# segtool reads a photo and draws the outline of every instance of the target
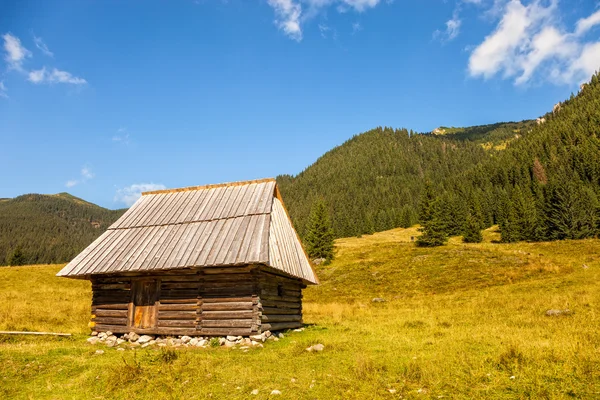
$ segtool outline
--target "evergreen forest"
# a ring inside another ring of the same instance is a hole
[[[579,93],[558,104],[538,121],[513,122],[466,128],[439,128],[433,133],[419,134],[408,130],[380,127],[356,136],[325,154],[297,176],[283,175],[277,178],[287,206],[301,236],[305,237],[312,204],[322,199],[328,207],[335,237],[358,236],[397,227],[407,227],[420,222],[429,230],[427,237],[437,237],[432,243],[441,244],[447,236],[468,234],[468,240],[477,240],[477,231],[498,224],[503,242],[591,238],[600,234],[600,81],[596,73],[589,83],[582,85]]]

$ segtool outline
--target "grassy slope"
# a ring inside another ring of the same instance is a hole
[[[0,398],[190,398],[249,398],[252,389],[259,389],[258,399],[265,399],[274,388],[282,391],[281,399],[310,398],[489,398],[600,398],[600,354],[596,344],[600,342],[598,306],[600,302],[600,240],[571,241],[531,244],[492,244],[496,233],[486,231],[486,243],[466,246],[454,237],[448,246],[436,249],[417,249],[410,241],[415,229],[386,231],[368,237],[337,240],[338,258],[333,264],[317,269],[323,285],[305,291],[305,322],[312,324],[304,333],[291,333],[282,340],[247,352],[225,349],[163,351],[154,349],[121,352],[103,347],[105,355],[94,355],[96,348],[84,343],[90,294],[89,283],[53,278],[60,266],[29,267],[0,269],[0,329],[21,329],[70,331],[78,334],[72,339],[53,339],[0,337]],[[575,312],[571,316],[545,317],[546,309],[569,308]],[[304,348],[318,342],[326,345],[323,353],[307,353]],[[371,303],[372,297],[385,297],[386,303]]]

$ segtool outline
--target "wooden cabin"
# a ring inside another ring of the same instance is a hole
[[[147,192],[113,225],[56,275],[64,277],[90,280],[93,285],[91,326],[94,331],[130,332],[165,335],[254,335],[262,332],[301,327],[302,323],[302,289],[318,281],[289,217],[274,179],[262,180]]]

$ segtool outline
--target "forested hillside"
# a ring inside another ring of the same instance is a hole
[[[65,193],[54,195],[26,194],[13,199],[0,199],[0,265],[15,265],[45,263],[59,263],[69,261],[109,227],[117,218],[121,216],[124,210],[108,210]]]
[[[296,177],[285,175],[277,177],[283,196],[300,234],[304,236],[311,205],[319,198],[324,200],[330,212],[336,237],[345,237],[411,225],[417,222],[420,204],[426,181],[431,184],[446,233],[450,235],[463,234],[467,220],[474,220],[481,229],[499,223],[503,241],[542,240],[589,237],[599,233],[600,165],[600,85],[597,74],[577,95],[558,105],[555,111],[544,116],[544,122],[539,125],[533,121],[506,123],[466,128],[439,128],[431,134],[417,134],[405,129],[378,128],[356,136],[323,156]]]
[[[277,179],[287,206],[301,235],[305,235],[306,225],[311,206],[317,199],[322,198],[329,208],[336,237],[346,237],[386,230],[396,227],[407,227],[417,223],[419,202],[425,181],[430,180],[440,193],[458,175],[466,173],[487,159],[496,157],[495,147],[520,138],[532,125],[530,121],[518,123],[504,123],[466,128],[444,128],[444,134],[419,134],[405,129],[377,128],[356,136],[328,152],[297,176],[281,175]]]

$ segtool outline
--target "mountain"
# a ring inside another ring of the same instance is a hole
[[[329,207],[336,237],[346,237],[366,234],[398,227],[409,227],[417,222],[418,206],[424,182],[429,179],[439,190],[448,184],[455,175],[464,173],[487,159],[495,156],[496,149],[522,137],[536,123],[530,120],[517,123],[512,122],[462,128],[451,128],[441,127],[430,133],[421,134],[405,129],[377,128],[355,136],[343,144],[326,153],[297,176],[281,175],[277,180],[291,215],[301,235],[305,233],[306,225],[311,206],[318,198],[323,198]]]
[[[27,194],[11,199],[0,199],[0,265],[8,265],[12,259],[13,263],[24,264],[60,263],[70,260],[101,234],[115,221],[123,214],[125,210],[109,210],[96,205],[66,193],[60,193],[55,195]]]
[[[500,223],[503,241],[528,240],[544,240],[587,237],[600,234],[600,115],[600,79],[596,74],[589,83],[582,86],[578,95],[556,105],[552,111],[536,121],[513,122],[462,128],[440,127],[429,133],[419,134],[405,129],[377,128],[354,137],[323,155],[313,164],[296,176],[282,175],[277,178],[281,191],[298,231],[304,236],[311,205],[322,198],[328,206],[336,237],[346,237],[412,225],[418,221],[420,199],[425,182],[430,182],[440,200],[447,234],[462,234],[468,216],[474,216],[482,229]]]

